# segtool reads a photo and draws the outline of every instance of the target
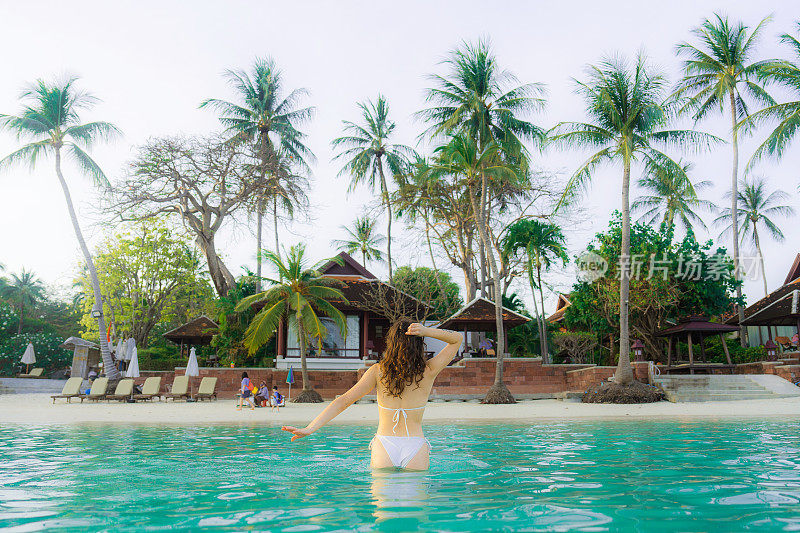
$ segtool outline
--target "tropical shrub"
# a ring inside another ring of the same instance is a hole
[[[36,356],[35,366],[44,368],[46,374],[64,369],[72,364],[72,351],[60,347],[64,340],[56,335],[48,333],[23,333],[0,340],[0,375],[13,376],[26,368],[20,361],[28,342],[33,343]]]
[[[596,356],[595,352],[598,345],[597,335],[591,332],[563,332],[559,331],[552,334],[553,342],[559,349],[559,357],[562,361],[574,364],[581,363],[596,363]]]

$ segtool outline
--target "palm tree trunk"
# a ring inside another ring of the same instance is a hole
[[[120,380],[121,376],[111,357],[106,336],[106,326],[102,311],[103,309],[99,281],[92,257],[86,244],[73,206],[69,189],[61,170],[60,148],[55,148],[56,173],[64,194],[72,224],[89,272],[94,294],[94,304],[93,311],[100,311],[97,320],[100,334],[99,341],[106,377],[112,381]]]
[[[381,183],[381,188],[384,202],[387,212],[388,223],[387,224],[387,257],[389,277],[389,284],[393,284],[393,274],[391,248],[391,240],[392,212],[388,189],[385,178],[381,159],[378,155],[376,164],[378,166]]]
[[[496,368],[494,384],[484,399],[484,403],[515,403],[515,399],[503,382],[504,370],[505,340],[505,334],[502,316],[502,302],[496,297],[494,300],[496,329],[497,333],[496,346]],[[488,238],[487,223],[484,214],[483,203],[486,197],[487,189],[487,177],[481,173],[481,205],[477,203],[472,185],[468,188],[473,211],[476,216],[480,238],[489,262],[490,274],[493,278],[494,291],[497,296],[502,295],[501,281],[497,271],[497,266],[492,248]]]
[[[296,317],[296,321],[298,340],[298,345],[300,350],[301,366],[301,373],[303,385],[302,390],[304,391],[311,390],[308,374],[306,355],[306,349],[305,334],[303,329],[300,315],[298,313]]]
[[[760,245],[760,240],[758,235],[758,231],[755,222],[753,225],[754,240],[760,262],[763,285],[765,297],[769,295],[766,277],[764,257]]]
[[[738,203],[738,135],[736,127],[737,119],[737,114],[734,91],[730,90],[729,95],[731,110],[732,136],[732,152],[733,156],[731,190],[731,209],[733,248],[734,275],[736,280],[740,280],[739,253]],[[747,346],[746,331],[746,326],[740,326],[740,343],[743,348]],[[737,304],[737,310],[740,325],[744,320],[744,309],[741,305]],[[741,299],[742,295],[741,285],[738,285],[736,289],[737,298]]]
[[[20,300],[19,315],[18,328],[17,333],[18,335],[22,333],[23,322],[24,312],[24,301]]]
[[[543,351],[545,355],[543,355],[543,363],[549,363],[549,348],[547,334],[547,329],[545,317],[545,308],[543,294],[543,290],[541,274],[541,266],[537,261],[537,273],[538,281],[541,303],[542,323],[543,345]]]
[[[257,212],[257,227],[256,238],[257,242],[256,259],[256,293],[261,292],[262,262],[262,241],[263,219],[264,204],[263,199],[260,199],[258,203]]]
[[[532,293],[533,298],[532,299],[534,307],[540,339],[540,353],[543,363],[547,363],[547,351],[544,342],[544,336],[543,332],[544,324],[543,318],[539,312],[536,296],[536,289],[533,274],[532,262],[530,258],[530,252],[527,266],[529,283]]]
[[[279,240],[278,225],[277,202],[277,195],[273,197],[273,220],[274,226],[275,248],[275,253],[278,254],[279,252]]]
[[[630,253],[630,207],[629,203],[630,189],[630,179],[631,167],[630,158],[626,155],[624,163],[622,190],[622,236],[620,290],[620,350],[618,363],[614,378],[615,384],[624,385],[633,382],[633,371],[630,360],[629,347],[630,347],[629,328]]]

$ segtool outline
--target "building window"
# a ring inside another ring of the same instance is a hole
[[[358,315],[346,315],[347,332],[344,337],[332,319],[325,317],[320,317],[327,334],[322,343],[321,352],[318,340],[314,339],[309,342],[306,352],[307,357],[348,358],[358,358],[360,354],[359,332],[360,328],[360,319]],[[297,340],[297,335],[294,316],[290,316],[288,322],[287,357],[300,357],[300,352]]]

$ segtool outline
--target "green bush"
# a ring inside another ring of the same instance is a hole
[[[16,334],[18,323],[18,317],[13,307],[5,302],[0,302],[0,343],[4,342],[8,337]]]
[[[22,334],[0,339],[0,375],[7,376],[13,376],[26,368],[20,361],[28,342],[33,343],[36,356],[36,363],[32,366],[44,368],[47,374],[63,369],[72,364],[72,351],[60,347],[63,341],[60,337],[47,333],[22,333]]]
[[[731,358],[732,364],[738,364],[754,362],[766,360],[766,352],[763,346],[742,348],[738,339],[727,338],[726,341]],[[714,336],[709,338],[705,339],[705,349],[708,362],[715,363],[728,363],[718,335]],[[701,361],[701,352],[699,342],[694,342],[693,347],[695,361]],[[688,345],[685,343],[680,343],[682,359],[688,359]]]
[[[153,346],[146,348],[141,348],[137,349],[137,354],[139,362],[139,368],[142,370],[164,370],[168,371],[180,366],[184,366],[186,362],[185,358],[180,355],[177,347],[163,345],[161,346]]]

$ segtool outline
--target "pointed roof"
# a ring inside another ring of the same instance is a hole
[[[323,275],[338,278],[351,278],[374,279],[378,279],[375,275],[370,272],[362,265],[346,252],[342,251],[336,257],[341,259],[343,264],[339,264],[334,260],[329,261],[319,270]]]
[[[682,319],[676,325],[658,332],[656,336],[667,337],[672,336],[680,338],[688,337],[688,333],[697,333],[706,335],[723,334],[740,330],[737,326],[733,326],[721,323],[710,322],[707,317],[693,316]]]
[[[567,308],[572,305],[571,301],[569,299],[569,295],[559,294],[559,298],[557,304],[555,312],[550,316],[546,320],[551,323],[556,323],[561,321],[564,317]]]
[[[800,278],[800,253],[798,253],[795,258],[787,276],[783,285],[787,285]]]
[[[496,330],[495,303],[483,297],[476,297],[453,315],[442,322],[438,327],[448,329],[484,332]],[[506,328],[511,328],[530,321],[528,317],[504,307],[502,309],[503,323]]]
[[[219,327],[218,324],[204,315],[167,332],[162,336],[177,344],[205,345],[210,344],[213,337],[217,332]]]

